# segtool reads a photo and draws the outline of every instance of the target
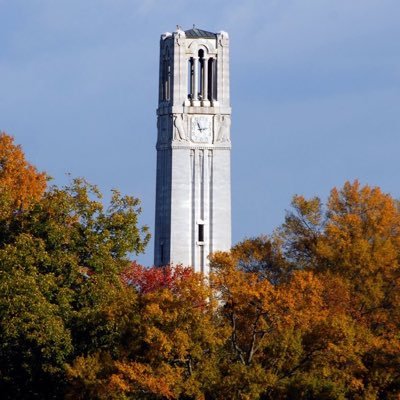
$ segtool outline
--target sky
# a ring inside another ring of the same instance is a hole
[[[163,32],[175,30],[177,24],[188,30],[194,24],[201,29],[217,32],[223,30],[230,34],[231,99],[233,112],[232,128],[232,207],[233,243],[262,234],[269,234],[282,223],[293,195],[318,196],[325,201],[332,187],[340,187],[347,180],[359,179],[361,183],[379,187],[400,199],[399,153],[400,140],[400,0],[205,0],[193,2],[186,0],[0,0],[0,130],[12,135],[23,148],[29,161],[52,176],[54,184],[65,185],[73,177],[84,177],[101,188],[107,198],[112,188],[142,200],[141,224],[147,224],[154,233],[156,150],[156,111],[157,106],[159,39]],[[154,246],[150,243],[145,254],[134,258],[146,265],[152,265]]]

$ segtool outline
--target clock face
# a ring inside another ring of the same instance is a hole
[[[199,143],[207,143],[211,141],[211,121],[210,117],[206,116],[197,116],[192,118],[191,125],[191,141]]]

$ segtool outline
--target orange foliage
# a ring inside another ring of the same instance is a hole
[[[20,146],[14,144],[14,139],[10,136],[4,133],[0,133],[0,182],[1,210],[0,217],[7,217],[13,212],[27,209],[29,205],[41,198],[46,188],[47,176],[45,173],[39,173],[35,167],[27,162]]]
[[[211,274],[209,279],[184,267],[146,268],[134,263],[121,275],[126,289],[136,288],[135,318],[128,324],[132,326],[131,336],[124,334],[118,359],[112,360],[110,369],[107,373],[106,388],[122,398],[175,399],[289,399],[397,399],[400,389],[400,214],[397,202],[378,188],[363,187],[357,181],[332,191],[325,209],[318,198],[308,199],[297,195],[293,201],[294,212],[288,214],[284,225],[272,236],[245,240],[234,247],[231,252],[217,252],[210,257]],[[82,368],[76,363],[77,373],[90,379],[93,362]],[[100,378],[97,386],[101,388],[104,383]]]
[[[115,365],[120,374],[111,375],[110,387],[124,393],[150,393],[157,396],[162,396],[167,399],[174,399],[176,397],[171,389],[174,385],[177,379],[182,378],[176,374],[176,370],[165,364],[155,370],[148,365],[134,362],[126,363],[117,362]]]
[[[212,297],[212,292],[203,275],[181,266],[173,266],[145,268],[134,262],[122,275],[123,282],[129,287],[135,288],[138,294],[138,307],[140,334],[136,333],[135,340],[139,354],[132,354],[128,351],[115,365],[116,371],[110,379],[110,384],[116,390],[127,395],[145,394],[152,398],[178,399],[185,396],[202,399],[202,386],[208,385],[208,381],[204,381],[205,375],[210,376],[217,367],[215,359],[217,349],[224,341],[226,330],[216,325],[214,319],[217,306]]]

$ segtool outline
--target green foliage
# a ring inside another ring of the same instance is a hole
[[[63,393],[66,384],[65,365],[80,355],[106,349],[114,353],[132,306],[135,302],[135,292],[125,287],[120,280],[120,272],[129,265],[129,254],[142,252],[149,238],[146,227],[138,228],[139,201],[131,196],[122,197],[118,192],[114,192],[109,206],[105,211],[97,188],[78,178],[71,186],[63,188],[52,187],[35,203],[27,210],[15,214],[9,224],[4,225],[4,241],[0,245],[0,288],[2,295],[0,299],[0,350],[0,387],[4,398],[46,398]]]

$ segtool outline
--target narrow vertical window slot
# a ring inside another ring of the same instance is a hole
[[[169,51],[167,48],[166,50],[163,57],[162,68],[162,93],[161,97],[163,101],[169,101],[170,99],[171,85],[171,68],[170,61],[171,63]]]
[[[166,100],[169,101],[171,97],[171,66],[169,65],[169,61],[168,59],[167,72],[167,79],[166,84],[167,88],[166,93]]]
[[[198,226],[198,242],[203,243],[204,241],[204,225],[203,223],[199,223]]]
[[[163,266],[164,262],[164,243],[161,243],[160,246],[160,255],[161,263]]]
[[[163,77],[164,69],[163,71],[164,65],[164,64],[163,60],[160,60],[160,71],[159,88],[159,100],[160,102],[163,101]]]
[[[165,101],[166,99],[166,87],[165,83],[166,81],[166,68],[167,62],[165,58],[166,57],[164,57],[162,65],[162,97],[161,95],[162,101]]]

